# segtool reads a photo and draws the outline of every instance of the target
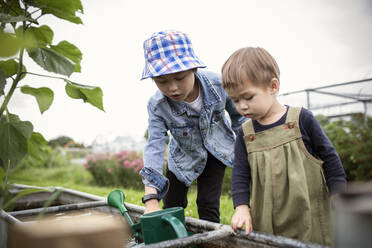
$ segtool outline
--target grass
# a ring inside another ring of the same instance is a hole
[[[42,168],[28,167],[13,172],[10,175],[9,181],[14,183],[45,187],[48,186],[58,186],[72,189],[88,193],[105,197],[114,189],[120,189],[126,194],[125,202],[143,206],[141,199],[144,193],[142,190],[137,190],[128,188],[116,187],[102,187],[94,185],[91,174],[81,166],[75,165],[68,165],[68,166],[53,168]],[[221,223],[226,224],[230,224],[231,217],[233,213],[232,199],[226,195],[222,195],[220,206]],[[188,194],[188,205],[185,211],[185,216],[188,216],[198,218],[196,202],[196,194],[195,190],[191,190]]]

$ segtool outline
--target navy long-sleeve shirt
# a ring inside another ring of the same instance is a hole
[[[334,147],[322,129],[319,123],[313,115],[312,112],[302,107],[299,120],[299,124],[303,141],[308,152],[323,161],[323,170],[329,192],[332,195],[338,192],[343,191],[346,187],[346,175],[339,157]],[[243,136],[245,136],[241,127],[237,134],[235,146],[235,157],[233,162],[232,181],[231,185],[234,208],[244,204],[249,205],[250,193],[250,184],[251,180],[250,169],[246,147]],[[284,124],[287,116],[288,108],[287,111],[277,122],[267,125],[262,125],[256,121],[253,120],[253,126],[256,133]]]

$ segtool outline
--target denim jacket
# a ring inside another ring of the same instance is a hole
[[[159,90],[150,99],[147,106],[149,116],[148,135],[148,142],[145,147],[143,156],[144,162],[144,167],[140,172],[145,185],[153,187],[157,189],[160,198],[163,198],[168,190],[169,184],[168,179],[163,176],[164,153],[166,147],[167,133],[169,130],[171,135],[168,147],[168,169],[175,174],[177,178],[188,187],[202,172],[207,162],[208,151],[227,166],[231,167],[234,153],[235,134],[246,118],[240,116],[235,108],[233,103],[223,88],[220,75],[211,72],[198,70],[196,73],[196,78],[195,83],[199,83],[203,97],[203,105],[199,114],[187,106],[182,102],[177,102],[172,100],[167,97]],[[231,125],[225,114],[225,109],[229,115],[231,120]]]

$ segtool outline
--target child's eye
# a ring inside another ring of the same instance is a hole
[[[156,80],[156,83],[160,84],[164,84],[168,81],[164,80]]]
[[[245,97],[245,100],[248,101],[252,99],[254,97],[252,96],[248,96],[250,97]]]
[[[182,81],[185,77],[184,75],[183,77],[175,78],[176,81]]]

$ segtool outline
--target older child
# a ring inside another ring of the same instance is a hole
[[[231,221],[231,225],[235,231],[245,225],[247,234],[252,230],[284,236],[304,241],[326,244],[330,244],[329,219],[329,197],[344,189],[346,184],[345,173],[338,155],[333,146],[310,111],[303,108],[295,108],[283,105],[279,103],[276,96],[279,89],[279,69],[273,57],[265,49],[248,47],[240,49],[233,53],[223,66],[222,71],[223,86],[232,100],[240,114],[251,119],[243,124],[237,135],[235,147],[235,157],[233,165],[232,184],[232,195],[235,211]]]
[[[159,89],[151,98],[148,103],[148,142],[144,150],[144,168],[140,171],[145,187],[145,195],[142,200],[146,206],[145,213],[159,210],[159,200],[163,198],[164,208],[179,206],[186,208],[188,188],[193,181],[197,180],[197,202],[199,218],[219,223],[219,205],[225,166],[231,166],[233,158],[233,149],[235,138],[233,131],[237,130],[245,120],[236,110],[233,104],[222,87],[220,75],[206,71],[200,71],[196,69],[206,67],[197,57],[194,53],[190,39],[186,34],[178,31],[166,31],[153,34],[149,39],[144,42],[145,67],[143,71],[142,79],[151,77]],[[164,155],[168,130],[171,136],[168,148],[168,164],[164,178],[163,173]],[[225,115],[225,110],[230,114],[231,126]]]

